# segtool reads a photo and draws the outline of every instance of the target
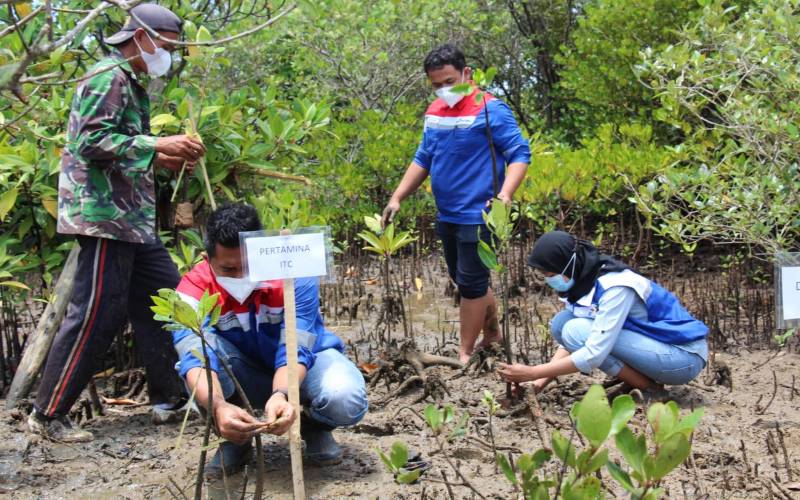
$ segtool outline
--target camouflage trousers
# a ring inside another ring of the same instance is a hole
[[[80,249],[73,293],[64,319],[51,347],[34,405],[38,411],[50,417],[66,415],[95,372],[102,368],[103,357],[117,334],[121,332],[129,319],[133,329],[137,359],[144,364],[151,404],[178,402],[184,387],[173,368],[177,360],[170,333],[162,330],[162,324],[154,320],[150,309],[151,297],[160,288],[174,288],[179,283],[179,274],[167,251],[161,242],[141,244],[83,236],[77,236]]]

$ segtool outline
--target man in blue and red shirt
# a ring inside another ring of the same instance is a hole
[[[212,373],[214,420],[221,435],[225,440],[206,469],[208,475],[233,474],[249,461],[252,434],[264,424],[246,412],[236,394],[234,383],[220,364],[219,357],[227,361],[253,408],[263,408],[267,423],[277,423],[268,433],[283,435],[297,416],[288,401],[288,376],[285,339],[283,333],[283,287],[280,281],[252,283],[244,276],[242,257],[239,247],[239,233],[263,229],[254,207],[243,204],[232,204],[221,207],[209,217],[206,228],[206,249],[209,259],[200,263],[184,276],[176,289],[184,301],[196,305],[205,292],[220,294],[221,313],[212,332],[206,335],[211,350],[208,355]],[[364,379],[357,367],[343,353],[344,347],[340,339],[325,328],[319,306],[318,279],[296,279],[295,291],[300,389],[301,402],[305,408],[301,423],[301,433],[306,443],[306,459],[324,465],[339,462],[343,453],[330,432],[336,427],[353,425],[362,419],[368,408]],[[177,369],[200,405],[208,409],[209,391],[203,362],[197,356],[203,351],[200,339],[188,329],[173,332],[173,340],[179,359]]]
[[[416,191],[428,175],[438,210],[436,232],[441,240],[449,273],[460,291],[460,360],[466,363],[475,348],[476,341],[482,330],[484,337],[480,346],[500,340],[495,299],[489,286],[490,272],[481,262],[477,252],[478,237],[489,242],[489,234],[481,215],[494,197],[501,202],[510,203],[514,193],[524,179],[530,159],[529,144],[523,136],[509,107],[488,93],[476,104],[477,87],[467,96],[452,91],[454,86],[471,82],[471,68],[467,67],[463,52],[450,45],[443,45],[430,52],[424,60],[424,69],[437,97],[426,112],[423,138],[414,158],[383,212],[383,224],[391,222],[404,199]],[[491,150],[487,130],[487,112],[490,135],[495,152],[497,183],[495,188]]]

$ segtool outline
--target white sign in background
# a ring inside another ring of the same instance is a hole
[[[249,237],[244,239],[247,262],[249,280],[255,282],[259,281],[322,276],[328,275],[324,233],[300,234],[263,237]]]
[[[784,321],[800,319],[800,267],[781,267],[781,289],[782,311]]]

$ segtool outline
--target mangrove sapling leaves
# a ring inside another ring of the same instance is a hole
[[[644,435],[636,436],[629,428],[625,427],[616,435],[615,440],[617,447],[633,470],[634,477],[641,482],[645,478],[644,463],[647,453],[646,441]]]
[[[661,403],[655,403],[648,409],[647,418],[653,430],[654,438],[657,444],[663,443],[673,432],[677,424],[679,416],[679,411],[677,405],[673,400],[665,404]]]
[[[590,474],[595,472],[603,467],[607,463],[608,459],[608,450],[604,448],[591,455],[591,454],[582,467],[579,466],[579,471],[583,474]]]
[[[468,429],[467,424],[469,418],[469,414],[465,412],[461,416],[458,423],[447,436],[447,440],[450,441],[457,438],[462,437],[466,435]]]
[[[369,230],[376,234],[381,234],[383,230],[381,223],[381,216],[377,214],[373,216],[364,216],[364,220],[366,225]]]
[[[676,467],[682,463],[689,455],[691,447],[689,442],[685,436],[681,433],[675,433],[661,443],[655,456],[650,456],[645,459],[645,468],[649,478],[656,481],[660,480]]]
[[[574,445],[557,430],[553,432],[551,438],[553,451],[558,458],[564,462],[570,467],[574,468],[576,464],[575,449]]]
[[[177,300],[173,302],[174,312],[174,321],[187,327],[195,331],[200,331],[200,325],[195,310],[187,303],[181,300]]]
[[[688,440],[692,433],[704,414],[704,408],[698,408],[679,421],[673,430],[673,433],[682,433]]]
[[[503,473],[511,484],[516,486],[518,483],[517,477],[506,456],[500,453],[496,453],[496,461],[500,468]],[[518,466],[522,471],[522,468],[519,464],[519,459],[518,461]]]
[[[499,267],[496,254],[489,245],[489,244],[482,240],[478,240],[478,254],[481,261],[485,267],[492,271],[499,271]]]
[[[577,429],[580,434],[587,438],[595,449],[599,447],[607,438],[611,429],[612,411],[609,406],[606,394],[602,386],[594,383],[584,397],[580,402],[573,406],[572,414],[577,423]]]
[[[583,477],[576,483],[574,483],[565,488],[563,496],[564,500],[580,500],[601,498],[602,485],[599,479],[593,475]]]
[[[630,492],[634,492],[636,488],[633,484],[631,478],[626,471],[613,461],[609,461],[606,463],[606,467],[609,473],[626,491]]]
[[[454,93],[464,95],[468,95],[472,93],[472,87],[470,83],[465,82],[457,85],[453,86],[451,90]]]
[[[610,436],[614,436],[624,428],[635,413],[636,409],[636,405],[633,399],[630,395],[625,394],[616,397],[612,402],[611,413],[611,423]]]
[[[403,442],[399,441],[395,441],[392,445],[390,452],[390,460],[395,470],[402,468],[408,461],[408,451],[407,447]]]
[[[425,420],[428,425],[434,433],[438,433],[442,425],[442,415],[438,409],[434,405],[430,404],[425,407],[424,414]]]
[[[394,466],[391,460],[381,449],[376,447],[376,450],[381,460],[390,472],[395,473],[397,470]]]
[[[396,481],[401,484],[410,484],[415,482],[419,477],[422,471],[418,469],[412,471],[408,471],[404,469],[401,469],[401,472],[398,473],[396,477]]]

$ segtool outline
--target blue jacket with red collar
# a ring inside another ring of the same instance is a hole
[[[485,113],[489,111],[489,125],[496,154],[499,184],[498,189],[502,187],[506,165],[519,162],[529,164],[531,156],[528,142],[522,135],[511,110],[505,103],[487,93],[479,103],[474,102],[477,89],[470,95],[465,97],[450,109],[442,99],[437,98],[426,111],[423,138],[414,158],[414,163],[430,172],[432,190],[437,204],[439,221],[459,224],[483,224],[482,212],[493,195],[492,162],[486,131]]]
[[[239,304],[217,283],[208,261],[202,261],[183,277],[177,288],[182,299],[193,305],[197,304],[206,290],[210,294],[219,293],[222,306],[220,317],[212,332],[224,338],[255,362],[261,364],[264,371],[271,372],[287,364],[284,334],[283,286],[280,281],[262,282],[262,287],[254,291],[243,304]],[[309,369],[314,365],[315,353],[331,348],[343,352],[344,347],[339,337],[325,329],[319,306],[319,287],[317,278],[295,279],[295,294],[298,337],[298,361]],[[179,373],[182,378],[191,368],[204,366],[202,362],[191,353],[187,353],[179,361]],[[186,337],[194,334],[188,330],[173,331],[173,343],[176,344]],[[216,371],[220,369],[216,354],[212,351],[208,353],[212,370]]]

